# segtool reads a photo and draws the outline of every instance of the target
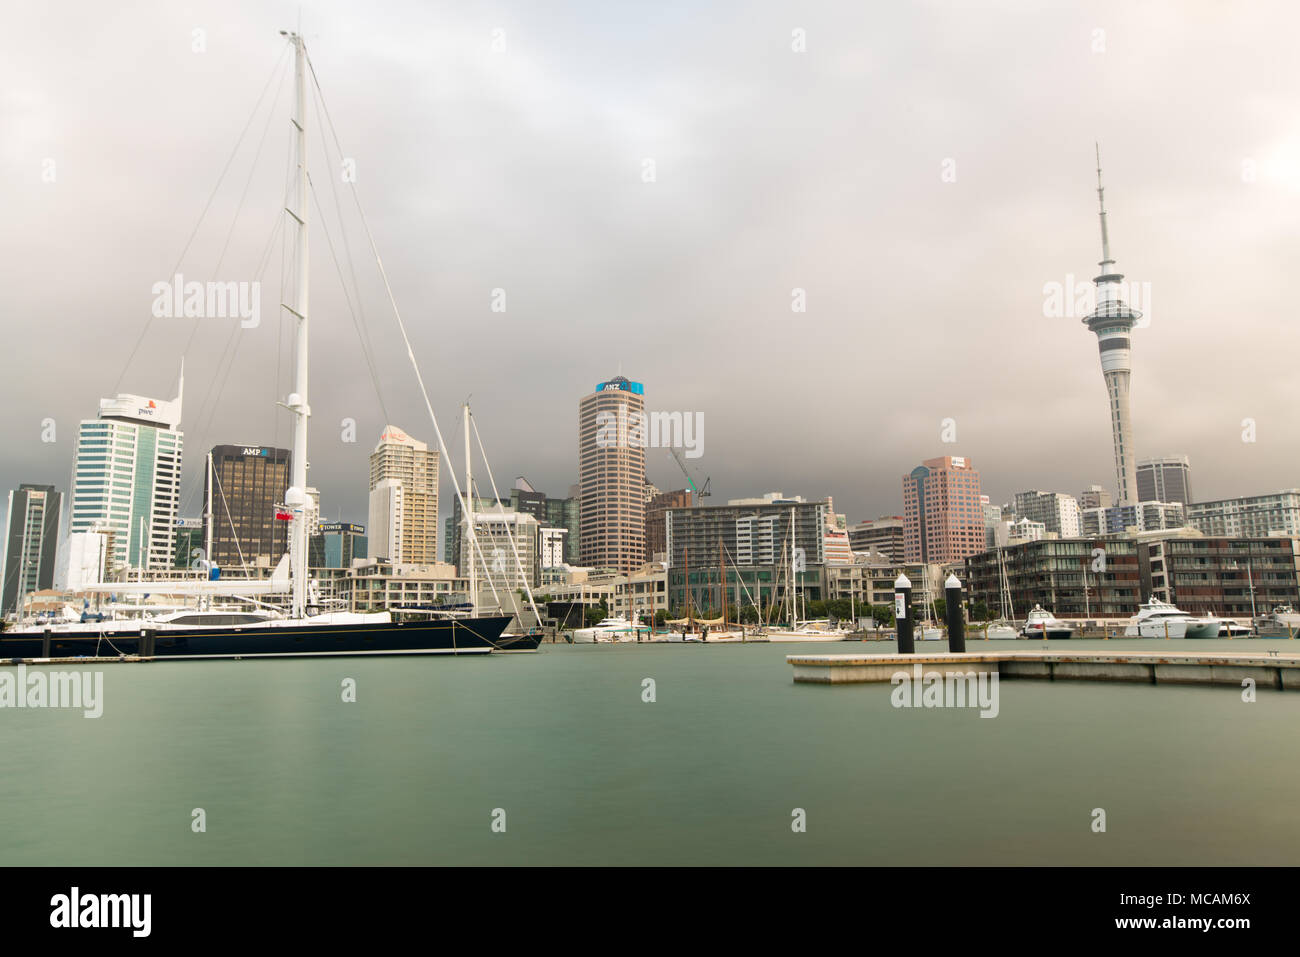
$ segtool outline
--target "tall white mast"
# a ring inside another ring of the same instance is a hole
[[[469,422],[469,405],[467,400],[463,406],[465,461],[465,511],[468,559],[469,565],[469,590],[472,616],[477,614],[476,537],[474,518],[474,497],[472,479],[472,463]]]
[[[292,121],[295,128],[298,177],[297,211],[285,209],[297,223],[297,270],[296,307],[284,306],[298,319],[294,389],[283,405],[295,416],[290,489],[286,491],[286,504],[293,516],[290,529],[290,567],[292,579],[292,617],[305,617],[307,585],[307,466],[308,386],[308,326],[309,304],[308,271],[308,178],[306,132],[305,44],[299,33],[285,33],[295,45],[296,117]]]
[[[207,481],[206,523],[204,541],[204,558],[208,563],[207,568],[211,568],[213,557],[212,553],[214,520],[212,495],[213,487],[213,463],[211,450],[206,457]]]

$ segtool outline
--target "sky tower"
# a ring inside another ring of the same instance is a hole
[[[1097,171],[1103,258],[1100,262],[1101,272],[1094,280],[1097,289],[1095,310],[1082,320],[1098,338],[1101,364],[1109,399],[1119,503],[1136,502],[1136,467],[1130,405],[1130,332],[1141,317],[1141,313],[1129,307],[1121,297],[1123,275],[1117,272],[1110,252],[1099,153],[1097,146]]]

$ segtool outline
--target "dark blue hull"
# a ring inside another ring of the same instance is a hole
[[[0,660],[20,658],[109,657],[128,655],[165,659],[232,657],[406,654],[485,654],[496,649],[498,640],[510,621],[508,616],[468,619],[416,621],[343,625],[292,625],[276,627],[257,626],[161,631],[136,628],[102,634],[91,631],[44,635],[0,633]]]

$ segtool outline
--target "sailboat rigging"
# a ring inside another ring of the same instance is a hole
[[[288,553],[268,581],[203,581],[197,580],[97,583],[85,591],[190,595],[209,598],[288,592],[289,604],[285,614],[265,606],[249,610],[184,610],[156,617],[89,621],[84,613],[81,621],[15,627],[0,635],[0,658],[98,657],[106,644],[117,655],[182,659],[224,657],[407,654],[485,654],[494,650],[511,617],[502,615],[398,621],[387,611],[370,613],[322,611],[316,603],[308,568],[308,540],[312,503],[307,486],[309,402],[309,220],[306,80],[309,69],[319,93],[319,85],[300,33],[281,31],[293,48],[296,97],[293,117],[297,186],[296,208],[283,210],[296,225],[296,294],[293,305],[284,302],[281,307],[296,320],[295,363],[292,390],[280,405],[293,415],[292,474],[283,505],[290,518]],[[446,451],[418,365],[367,224],[366,230],[444,456]],[[211,545],[211,506],[206,534]],[[457,496],[466,507],[453,471]]]

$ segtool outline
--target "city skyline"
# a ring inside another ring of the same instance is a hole
[[[358,182],[426,371],[444,432],[469,393],[498,479],[522,473],[553,496],[578,481],[571,415],[575,396],[619,367],[647,385],[646,407],[702,414],[709,439],[692,470],[711,477],[718,502],[780,489],[815,500],[830,494],[851,522],[901,512],[897,479],[915,462],[947,454],[974,458],[994,502],[1032,488],[1077,494],[1093,482],[1112,490],[1109,424],[1100,418],[1096,343],[1079,328],[1080,315],[1044,316],[1047,284],[1089,286],[1097,256],[1094,140],[1101,141],[1117,251],[1132,281],[1151,283],[1150,325],[1135,330],[1133,420],[1138,458],[1188,454],[1204,501],[1292,488],[1299,425],[1288,412],[1287,375],[1259,375],[1262,357],[1293,353],[1299,334],[1286,317],[1290,229],[1300,197],[1300,145],[1291,134],[1295,80],[1273,75],[1285,56],[1283,29],[1264,36],[1209,13],[1172,36],[1143,12],[1103,5],[1093,19],[1068,11],[1045,13],[1042,49],[1015,46],[1011,12],[950,13],[942,26],[922,14],[725,7],[715,23],[675,34],[673,8],[644,36],[630,23],[582,27],[590,52],[574,57],[564,13],[546,19],[516,4],[487,14],[439,14],[440,32],[414,7],[407,41],[389,10],[361,34],[347,34],[341,5],[321,4],[305,14],[345,149],[357,150]],[[148,315],[151,284],[166,278],[270,67],[287,9],[222,14],[205,5],[98,27],[108,49],[129,51],[140,71],[116,77],[93,51],[78,69],[108,76],[88,91],[49,55],[88,27],[17,14],[30,43],[0,63],[15,131],[2,158],[14,199],[3,251],[14,278],[0,293],[10,330],[38,316],[45,336],[16,336],[7,386],[21,414],[5,422],[4,486],[41,482],[69,492],[76,426],[105,394],[167,395],[181,352],[189,359],[193,421],[180,424],[192,451],[227,443],[288,444],[273,289],[264,289],[261,325],[241,332],[231,376],[219,362],[232,324],[195,321],[155,321],[134,360],[126,358]],[[435,443],[374,283],[362,280],[383,402],[377,401],[325,245],[317,242],[311,484],[321,491],[325,517],[365,523],[368,443],[393,419]],[[247,169],[238,163],[182,272],[201,278],[243,279],[266,239],[262,221],[240,223],[224,269],[210,276]],[[1055,58],[1071,66],[1049,97],[1015,83],[1018,66]],[[185,456],[180,515],[201,513],[202,454]],[[76,211],[79,230],[57,249],[24,240]],[[647,479],[666,490],[683,484],[666,452],[647,451]],[[934,115],[890,113],[893,90],[931,97]],[[1200,51],[1249,44],[1254,55],[1226,66]],[[930,65],[924,73],[889,62],[893,43]],[[192,51],[193,20],[209,23],[205,53]],[[466,362],[503,338],[521,347]],[[807,30],[806,52],[791,51],[791,30]],[[805,290],[807,312],[791,312],[793,289]],[[415,124],[397,95],[414,90]],[[1246,418],[1257,424],[1256,442],[1241,441]],[[645,158],[656,160],[656,181],[642,181]],[[267,140],[268,155],[282,144],[282,122]],[[151,126],[158,114],[173,118],[167,135]],[[491,311],[495,289],[505,290],[505,312]],[[505,51],[490,50],[494,29],[504,30]],[[55,160],[55,181],[41,180],[44,160]],[[64,282],[71,250],[79,281]],[[270,186],[255,180],[247,208]],[[47,418],[58,438],[41,442]],[[941,441],[949,419],[958,441]]]

